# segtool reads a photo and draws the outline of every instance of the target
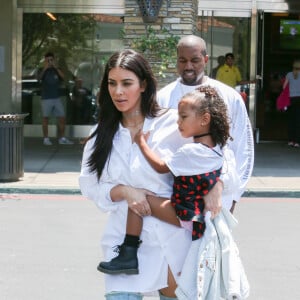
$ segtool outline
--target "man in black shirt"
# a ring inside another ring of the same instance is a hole
[[[51,51],[45,54],[44,67],[39,75],[39,79],[41,83],[41,87],[42,111],[43,117],[42,121],[43,137],[44,137],[43,142],[44,145],[52,145],[52,143],[48,136],[48,127],[49,117],[53,115],[57,117],[59,132],[59,144],[74,144],[65,137],[65,114],[63,104],[60,97],[60,88],[61,84],[64,79],[64,75],[60,69],[56,67],[55,62],[54,55]]]

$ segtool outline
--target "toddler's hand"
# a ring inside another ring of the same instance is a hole
[[[143,145],[141,144],[146,143],[149,137],[150,133],[149,131],[145,133],[141,130],[139,130],[134,137],[134,142],[139,145]]]

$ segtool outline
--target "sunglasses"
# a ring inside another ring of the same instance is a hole
[[[300,71],[300,67],[293,67],[294,70]]]

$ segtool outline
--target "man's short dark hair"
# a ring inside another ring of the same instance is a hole
[[[225,59],[229,58],[229,57],[233,59],[234,59],[234,54],[232,53],[228,53],[225,55]]]
[[[52,52],[47,52],[44,57],[46,58],[49,57],[53,57],[54,59],[54,53]]]

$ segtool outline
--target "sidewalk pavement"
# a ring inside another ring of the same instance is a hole
[[[42,138],[24,138],[24,177],[15,182],[0,182],[0,192],[7,193],[68,194],[80,194],[78,183],[83,147],[80,139],[74,140],[74,145],[60,145],[56,142],[51,146],[44,146],[42,143]],[[262,142],[255,145],[255,161],[252,176],[247,186],[244,197],[300,197],[300,149],[288,147],[285,142]]]

